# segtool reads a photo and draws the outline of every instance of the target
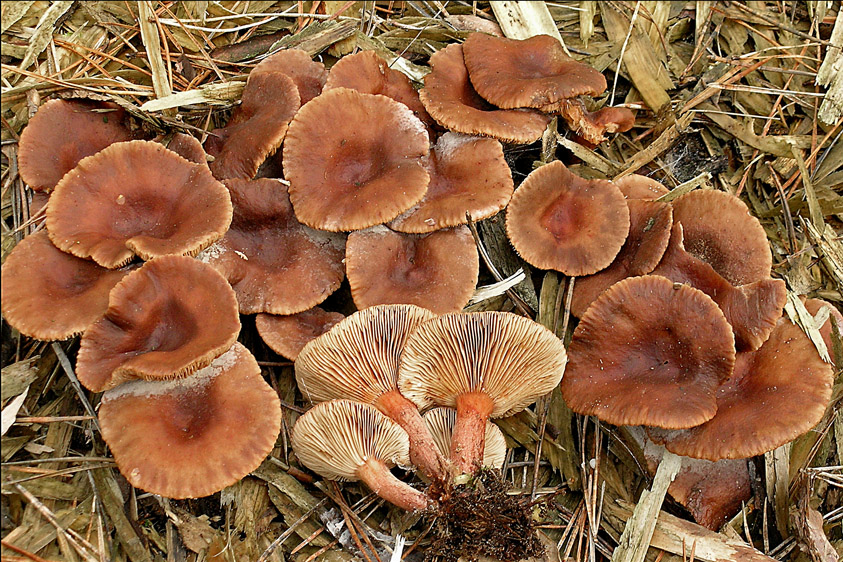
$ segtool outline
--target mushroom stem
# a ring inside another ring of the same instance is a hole
[[[397,506],[409,511],[419,511],[427,508],[430,503],[429,498],[422,493],[396,478],[382,461],[376,458],[370,457],[357,469],[356,473],[360,481],[364,482],[369,488],[382,498]]]
[[[426,476],[433,481],[444,482],[449,472],[449,461],[443,457],[433,439],[432,435],[420,414],[416,405],[403,396],[398,389],[382,394],[373,404],[383,413],[399,424],[408,433],[410,444],[410,461]]]
[[[452,437],[450,454],[451,460],[460,472],[474,474],[481,467],[485,445],[485,425],[494,408],[494,403],[491,397],[484,392],[470,392],[459,395],[456,399],[457,416]]]

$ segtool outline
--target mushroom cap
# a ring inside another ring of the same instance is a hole
[[[292,121],[283,150],[284,174],[290,182],[289,193],[296,214],[300,221],[314,228],[331,231],[347,231],[365,228],[391,220],[421,200],[427,188],[429,177],[422,162],[430,149],[426,128],[406,106],[387,97],[362,93],[344,88],[335,88],[324,93],[301,109]]]
[[[131,134],[123,124],[126,113],[115,104],[77,100],[71,101],[56,99],[43,104],[21,133],[18,152],[18,164],[21,177],[32,190],[39,191],[52,190],[65,174],[72,169],[84,158],[100,151],[113,143],[131,140]]]
[[[695,190],[673,201],[674,220],[682,225],[684,237],[684,248],[688,253],[709,264],[719,274],[733,285],[741,285],[770,278],[772,256],[766,234],[758,219],[751,215],[746,205],[737,197],[728,193],[711,190]]]
[[[455,408],[457,396],[465,393],[484,392],[494,401],[492,418],[511,415],[521,410],[557,386],[565,369],[566,353],[562,343],[552,332],[529,319],[505,312],[480,312],[447,314],[424,323],[416,329],[407,343],[399,365],[398,384],[402,393],[422,410],[435,405]]]
[[[321,94],[329,73],[321,62],[312,60],[308,52],[298,49],[284,49],[273,54],[261,61],[250,73],[250,78],[266,72],[280,72],[290,77],[295,84],[301,100],[301,106]]]
[[[604,180],[586,180],[574,174],[560,161],[554,161],[531,172],[514,194],[507,210],[506,229],[511,242],[523,259],[535,267],[556,270],[570,276],[590,275],[609,266],[618,254],[628,235],[630,224],[629,210],[622,194],[612,183]]]
[[[447,132],[438,139],[430,154],[427,165],[430,181],[426,194],[419,203],[393,220],[389,225],[392,229],[407,233],[425,233],[467,223],[467,213],[476,221],[491,217],[504,208],[512,196],[514,187],[510,168],[506,162],[500,142],[494,139],[473,137]]]
[[[197,256],[200,260],[210,264],[228,280],[236,293],[241,314],[252,314],[264,312],[275,314],[293,314],[304,311],[322,302],[340,286],[345,275],[343,261],[345,250],[344,236],[314,230],[299,223],[290,204],[286,186],[274,179],[253,180],[224,180],[230,192],[234,210],[231,226],[222,239]]]
[[[651,438],[676,454],[715,461],[726,458],[744,458],[762,454],[789,442],[814,427],[822,418],[830,400],[834,378],[832,366],[822,360],[810,339],[796,326],[783,317],[768,339],[757,351],[738,353],[733,375],[717,391],[717,414],[709,421],[699,426],[677,431],[647,430]]]
[[[175,133],[167,146],[167,148],[187,160],[191,162],[209,167],[207,155],[199,140],[190,135],[182,133]]]
[[[358,481],[358,470],[369,458],[376,458],[391,466],[410,466],[408,434],[395,422],[384,415],[373,406],[349,400],[331,400],[317,404],[298,419],[292,431],[291,442],[293,450],[301,463],[322,476],[333,480]]]
[[[145,260],[168,254],[195,254],[222,236],[229,226],[232,215],[231,202],[226,187],[214,179],[206,166],[189,162],[158,143],[142,140],[114,144],[82,161],[59,182],[47,205],[47,228],[52,242],[61,250],[83,258],[91,258],[104,267],[115,268],[127,264],[136,254]]]
[[[295,362],[296,380],[303,395],[312,402],[321,402],[337,398],[347,398],[365,403],[372,403],[380,396],[397,388],[398,362],[408,337],[422,323],[435,317],[432,312],[413,305],[381,305],[359,311],[344,319],[327,332],[308,343],[299,354]]]
[[[109,291],[127,274],[128,270],[108,270],[89,260],[84,260],[58,250],[50,241],[46,231],[40,231],[25,238],[11,251],[2,267],[2,313],[7,322],[23,334],[41,340],[61,340],[80,333],[104,314],[108,306]]]
[[[499,108],[544,107],[566,99],[584,95],[597,96],[607,88],[606,80],[600,72],[567,56],[559,40],[547,35],[540,35],[522,40],[511,39],[478,33],[469,35],[463,45],[465,63],[473,86],[481,97]]]
[[[836,322],[839,332],[843,334],[843,314],[830,303],[820,299],[807,299],[804,304],[809,313],[816,317],[824,307],[829,310],[829,317],[819,329],[821,335],[828,351],[834,360],[834,355],[833,334],[831,321],[832,316]]]
[[[685,285],[676,286],[666,278],[652,275],[625,279],[606,290],[584,313],[569,345],[570,363],[561,386],[562,396],[573,411],[597,417],[615,425],[646,425],[671,428],[683,428],[698,425],[712,418],[717,410],[715,391],[730,376],[735,362],[734,339],[731,328],[717,305],[704,293]]]
[[[475,243],[469,229],[464,226],[419,235],[398,233],[379,226],[349,234],[346,255],[346,270],[354,302],[358,309],[381,304],[412,304],[426,308],[437,314],[459,311],[468,303],[476,286],[479,273],[479,259]]]
[[[635,174],[631,174],[612,181],[620,190],[627,199],[638,200],[654,200],[670,192],[664,185],[657,181],[644,175]]]
[[[340,87],[352,89],[363,93],[384,95],[407,106],[425,125],[431,126],[434,122],[420,101],[418,93],[413,86],[409,78],[398,70],[391,69],[388,63],[374,51],[368,50],[343,57],[332,66],[325,85],[325,91]]]
[[[128,275],[111,290],[106,315],[89,327],[82,338],[76,364],[79,381],[93,392],[108,390],[126,380],[137,379],[164,379],[181,377],[207,365],[235,342],[240,329],[236,298],[232,289],[222,276],[211,267],[192,258],[180,256],[165,256],[148,262]]]
[[[343,314],[336,312],[328,312],[316,306],[308,310],[296,314],[283,316],[262,313],[256,316],[256,326],[259,334],[265,343],[278,354],[294,361],[307,343],[331,329],[335,325],[345,318]]]
[[[222,137],[206,144],[206,149],[215,159],[209,164],[215,178],[222,179],[250,179],[254,177],[263,161],[280,147],[287,133],[290,122],[302,105],[296,85],[290,77],[280,72],[261,72],[250,76],[243,91],[240,106],[235,109],[225,128],[213,131]]]
[[[580,318],[589,305],[610,286],[627,277],[644,275],[651,272],[659,263],[667,247],[671,236],[672,212],[670,204],[643,200],[627,199],[630,217],[630,225],[629,234],[622,248],[610,266],[594,274],[577,279],[574,285],[574,294],[571,305],[571,313]]]
[[[595,146],[605,140],[605,133],[625,132],[633,127],[635,120],[635,115],[630,109],[619,107],[605,107],[593,112],[589,112],[580,98],[567,99],[555,104],[541,108],[542,111],[551,112],[559,112],[573,131],[581,138]]]
[[[132,381],[106,392],[102,398],[99,414],[103,437],[109,446],[121,472],[133,486],[152,493],[177,499],[207,496],[236,482],[258,467],[274,446],[281,424],[281,409],[277,393],[262,379],[257,362],[244,346],[236,342],[233,347],[214,360],[210,365],[186,378],[168,381]]]
[[[505,142],[524,144],[539,140],[550,120],[549,116],[530,110],[504,110],[494,107],[480,97],[471,85],[463,57],[462,45],[454,44],[435,52],[430,58],[431,72],[425,78],[425,86],[419,92],[420,99],[427,111],[435,121],[449,130],[470,135],[479,135],[492,137]]]
[[[451,439],[456,421],[457,413],[455,409],[441,407],[431,409],[423,415],[424,421],[430,432],[437,447],[442,455],[447,458],[450,453]],[[487,420],[485,429],[484,450],[482,466],[497,469],[501,469],[505,460],[507,449],[504,435],[498,426]]]

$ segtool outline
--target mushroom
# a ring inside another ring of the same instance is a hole
[[[104,393],[99,410],[99,419],[103,437],[110,449],[121,472],[133,486],[148,492],[177,499],[207,496],[235,483],[257,467],[272,450],[280,430],[281,410],[277,393],[262,379],[257,362],[244,346],[236,342],[233,347],[215,359],[206,367],[185,378],[166,381],[134,381],[125,383]]]
[[[308,53],[300,49],[283,49],[269,56],[259,63],[250,73],[250,78],[266,72],[280,72],[290,77],[295,84],[300,97],[301,105],[303,105],[320,94],[327,80],[328,74],[323,63],[317,61],[313,61]]]
[[[504,208],[511,198],[514,188],[510,168],[506,162],[500,142],[494,139],[472,137],[449,132],[439,137],[425,165],[431,179],[426,194],[419,203],[390,222],[389,227],[400,232],[411,233],[425,233],[448,227],[463,225],[468,222],[467,214],[475,221],[483,220],[494,215]]]
[[[310,469],[327,478],[337,480],[361,481],[378,495],[395,505],[409,511],[425,510],[431,503],[427,496],[394,477],[388,469],[395,465],[405,466],[409,464],[409,453],[410,443],[406,432],[397,424],[382,414],[373,406],[347,400],[333,400],[317,404],[297,420],[292,432],[292,447],[299,460]]]
[[[629,210],[622,194],[612,183],[604,180],[586,180],[574,174],[560,161],[554,161],[531,172],[514,194],[507,210],[506,230],[512,244],[524,260],[538,268],[556,270],[570,276],[590,275],[609,266],[618,254],[626,239],[630,228]]]
[[[424,78],[425,85],[419,92],[420,99],[427,111],[436,122],[449,130],[470,135],[490,136],[504,142],[525,144],[533,142],[540,138],[550,120],[548,116],[532,110],[504,110],[494,107],[479,96],[470,83],[463,57],[462,45],[454,44],[438,51],[430,57],[431,72]]]
[[[673,431],[647,429],[651,438],[675,454],[711,460],[744,458],[762,454],[789,442],[814,427],[823,417],[831,397],[834,372],[832,366],[821,359],[817,350],[804,332],[785,318],[781,318],[769,337],[757,351],[738,353],[733,375],[716,390],[717,414],[707,422],[692,428]]]
[[[326,332],[346,317],[339,312],[328,312],[316,306],[306,311],[291,315],[275,315],[263,313],[257,315],[255,321],[258,332],[265,343],[274,351],[280,355],[294,361],[307,343]]]
[[[397,422],[408,434],[410,445],[410,461],[432,480],[442,481],[448,474],[447,462],[440,454],[414,403],[406,399],[398,389],[398,362],[408,336],[421,324],[435,316],[430,311],[411,305],[383,305],[369,308],[355,313],[343,320],[326,333],[309,342],[296,358],[295,369],[298,386],[304,396],[313,403],[340,398],[346,398],[373,405],[384,414]]]
[[[182,133],[175,133],[170,141],[167,145],[167,148],[191,162],[209,167],[207,156],[204,149],[198,139],[190,135]]]
[[[570,361],[561,389],[563,398],[572,410],[617,425],[645,425],[672,428],[693,427],[711,419],[717,411],[716,391],[731,375],[735,360],[734,337],[725,317],[714,301],[700,291],[685,285],[676,285],[664,277],[650,275],[625,279],[606,290],[585,312],[576,328],[568,349]]]
[[[108,306],[109,291],[128,273],[130,269],[108,270],[91,261],[82,259],[58,250],[50,241],[46,231],[40,231],[19,242],[6,258],[2,270],[2,313],[7,322],[23,334],[41,340],[61,340],[82,332],[105,313]]]
[[[520,411],[558,385],[565,369],[566,353],[561,341],[549,330],[526,318],[503,312],[481,312],[448,314],[421,324],[410,337],[402,354],[398,372],[398,385],[402,393],[422,410],[435,405],[457,408],[457,419],[452,438],[450,453],[456,468],[465,473],[475,473],[482,461],[485,444],[485,427],[488,419],[511,415]]]
[[[457,416],[456,409],[440,407],[429,410],[423,416],[425,423],[429,429],[438,448],[443,456],[449,455],[453,431]],[[482,466],[490,468],[500,469],[504,464],[507,450],[505,438],[502,432],[497,425],[487,421],[485,431],[485,446],[483,455]]]
[[[128,379],[164,379],[181,377],[207,365],[235,342],[240,329],[236,298],[233,291],[224,278],[211,267],[192,258],[180,256],[165,256],[148,262],[128,275],[111,290],[105,315],[87,329],[82,338],[76,364],[79,381],[93,392],[108,390]]]
[[[83,258],[91,258],[100,265],[112,269],[127,264],[136,254],[145,260],[168,254],[195,254],[222,236],[229,226],[232,214],[231,202],[226,187],[214,179],[206,166],[189,162],[158,143],[143,141],[131,141],[113,144],[96,154],[84,159],[58,183],[47,205],[47,227],[51,241],[61,250]]]
[[[631,174],[620,178],[614,179],[613,182],[620,190],[627,199],[636,200],[654,200],[670,192],[669,190],[659,182],[649,177],[636,174]]]
[[[397,233],[381,226],[351,233],[348,238],[346,253],[346,271],[355,305],[360,309],[381,304],[412,304],[426,308],[437,314],[459,311],[467,304],[475,289],[479,272],[479,259],[475,243],[468,228],[464,226],[418,235]]]
[[[331,231],[347,231],[365,228],[391,220],[423,198],[429,179],[422,160],[429,152],[428,136],[424,126],[405,105],[383,96],[362,93],[344,88],[335,88],[324,93],[307,104],[296,115],[291,124],[283,151],[284,175],[290,182],[289,193],[296,215],[301,222],[314,228]]]
[[[65,174],[72,169],[84,158],[98,152],[114,143],[131,140],[131,134],[123,124],[126,112],[113,103],[76,100],[70,101],[55,99],[43,104],[21,133],[18,152],[18,164],[21,177],[30,188],[36,191],[51,191]]]
[[[241,314],[269,313],[286,315],[302,312],[322,302],[341,285],[344,275],[343,261],[345,252],[345,236],[313,230],[303,225],[297,220],[290,202],[286,186],[274,179],[242,180],[231,179],[224,182],[230,193],[234,210],[231,226],[223,238],[196,257],[202,261],[210,264],[228,280],[236,293]]]

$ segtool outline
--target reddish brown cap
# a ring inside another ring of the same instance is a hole
[[[467,227],[463,226],[422,235],[402,234],[381,226],[351,233],[347,239],[346,270],[354,301],[358,309],[380,304],[415,304],[439,314],[461,310],[468,302],[476,287],[479,271],[479,259],[473,238]]]
[[[62,179],[50,199],[47,209],[47,226],[51,240],[60,249],[83,258],[89,257],[104,267],[115,268],[128,263],[135,254],[146,260],[168,254],[195,254],[222,236],[229,226],[232,214],[232,206],[225,186],[214,179],[206,166],[189,162],[158,143],[143,141],[133,141],[112,145],[93,156],[86,158]]]
[[[236,293],[241,314],[252,314],[264,312],[275,314],[292,314],[304,311],[320,303],[339,287],[344,277],[344,259],[345,241],[344,236],[314,230],[299,223],[294,213],[284,183],[271,179],[251,180],[226,180],[234,208],[234,216],[230,228],[223,238],[196,257],[202,261],[210,264],[228,279]]]
[[[650,437],[676,454],[715,461],[724,458],[744,458],[762,454],[786,443],[808,431],[820,421],[830,400],[834,377],[832,366],[823,362],[811,340],[796,326],[783,317],[770,337],[757,351],[738,353],[733,376],[717,390],[717,414],[709,421],[699,426],[679,431],[650,431]]]
[[[734,338],[724,315],[713,301],[702,292],[684,285],[676,286],[668,279],[658,276],[644,276],[626,279],[610,287],[589,307],[580,320],[568,349],[570,362],[561,386],[563,397],[571,409],[578,413],[596,416],[602,420],[617,425],[645,425],[673,428],[692,427],[712,418],[717,410],[715,391],[731,374],[735,361]]]
[[[203,369],[186,378],[169,381],[134,381],[123,384],[103,394],[99,415],[103,436],[113,455],[121,472],[133,486],[152,493],[176,499],[207,496],[235,483],[256,468],[271,451],[280,431],[281,411],[277,393],[261,378],[259,365],[244,346],[236,344]]]
[[[510,169],[505,160],[501,143],[493,139],[464,136],[449,132],[441,136],[434,147],[427,162],[427,169],[431,179],[426,194],[420,202],[391,222],[389,227],[401,232],[414,233],[424,233],[467,223],[467,213],[476,221],[491,217],[504,208],[511,198],[514,188]]]
[[[464,58],[472,84],[481,97],[499,108],[542,107],[582,95],[597,96],[607,88],[606,80],[600,72],[567,56],[558,39],[542,34],[522,41],[478,33],[469,35],[463,46]]]
[[[77,374],[83,385],[95,392],[111,389],[127,379],[165,379],[183,376],[205,366],[233,344],[241,330],[234,292],[222,276],[211,267],[192,258],[180,256],[165,256],[151,261],[125,277],[110,293],[108,311],[84,333],[77,359]]]
[[[425,127],[406,106],[386,97],[362,93],[344,88],[337,88],[326,92],[301,109],[291,124],[283,155],[285,177],[290,181],[289,193],[296,214],[300,221],[314,228],[331,231],[347,231],[365,228],[391,220],[419,201],[426,191],[429,178],[422,161],[429,151],[428,136]]]
[[[58,250],[50,241],[46,231],[40,231],[25,238],[11,252],[2,266],[2,313],[7,322],[23,334],[41,340],[61,340],[82,332],[105,313],[108,306],[109,290],[127,274],[128,270],[108,270],[89,260],[84,260]]]
[[[21,134],[18,155],[18,162],[21,178],[35,191],[52,190],[65,174],[76,166],[80,160],[97,152],[116,142],[131,140],[131,134],[123,124],[125,112],[113,103],[57,100],[50,100],[41,107]]]
[[[758,219],[751,215],[748,208],[739,198],[728,193],[710,190],[696,190],[673,201],[674,220],[682,224],[685,250],[692,255],[710,265],[719,274],[733,285],[741,285],[770,278],[772,256],[766,234]]]
[[[427,112],[419,99],[419,95],[406,75],[397,70],[391,69],[386,61],[375,52],[370,50],[343,57],[330,70],[325,86],[325,90],[341,87],[353,89],[363,93],[384,95],[407,106],[425,125],[429,126],[433,125],[433,120]]]
[[[505,142],[516,143],[530,143],[540,138],[550,120],[548,116],[532,110],[502,110],[491,105],[480,97],[471,85],[464,62],[461,44],[453,44],[433,54],[429,59],[433,70],[425,78],[425,87],[419,91],[420,98],[429,114],[441,125],[453,131],[471,135],[489,136]]]
[[[443,456],[448,457],[451,446],[451,440],[457,416],[456,409],[439,407],[430,410],[423,415],[424,421],[430,431],[437,446]],[[485,445],[482,466],[497,469],[501,469],[505,460],[507,450],[505,437],[500,429],[494,423],[487,421],[485,432]]]
[[[628,235],[630,224],[629,211],[622,194],[612,183],[604,180],[586,180],[574,174],[560,161],[554,161],[533,171],[515,192],[508,207],[506,225],[508,235],[517,252],[530,264],[541,269],[553,269],[570,276],[590,275],[609,266],[618,254]]]
[[[667,188],[659,182],[646,176],[635,174],[631,174],[612,181],[617,186],[627,199],[654,200],[670,192]]]
[[[662,257],[670,239],[672,223],[672,212],[669,204],[650,201],[629,199],[627,203],[630,215],[630,230],[626,241],[615,259],[609,267],[595,274],[578,278],[574,285],[574,294],[571,305],[571,313],[580,318],[587,308],[602,292],[615,283],[628,277],[644,275],[651,272],[658,264]]]
[[[634,113],[626,108],[615,107],[603,108],[593,112],[589,112],[581,99],[567,99],[553,105],[542,108],[543,111],[554,112],[559,112],[573,131],[587,142],[596,145],[604,141],[606,133],[626,132],[633,127],[635,119]]]
[[[187,160],[191,162],[203,165],[207,167],[209,166],[206,153],[198,139],[190,135],[182,133],[175,133],[167,146],[167,148]]]
[[[820,299],[807,299],[804,304],[807,310],[816,317],[822,309],[828,309],[829,316],[819,329],[827,349],[832,358],[834,359],[834,347],[832,325],[832,318],[836,323],[839,333],[843,333],[843,314],[830,303]]]
[[[317,307],[308,310],[297,314],[284,316],[267,314],[257,314],[256,319],[256,326],[259,334],[265,343],[274,351],[280,355],[294,361],[307,343],[331,329],[335,325],[345,318],[343,314],[336,312],[329,312]]]
[[[284,140],[290,122],[301,106],[298,90],[292,79],[282,72],[262,72],[250,77],[243,91],[240,107],[236,108],[225,128],[214,131],[220,138],[206,144],[206,150],[216,159],[209,165],[215,177],[221,179],[250,179],[254,177],[262,162],[279,148]]]
[[[250,73],[250,78],[264,72],[280,72],[290,77],[296,85],[302,105],[306,103],[321,93],[329,74],[321,62],[311,60],[307,52],[299,49],[284,49],[262,60]]]

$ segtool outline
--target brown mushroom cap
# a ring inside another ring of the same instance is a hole
[[[58,250],[50,241],[46,231],[40,231],[25,238],[9,254],[2,268],[2,313],[8,323],[25,335],[45,341],[65,339],[82,332],[105,313],[108,306],[109,291],[127,274],[129,270],[108,270],[91,261],[81,259]]]
[[[256,326],[259,334],[265,343],[274,351],[280,355],[294,361],[307,343],[331,329],[335,325],[345,318],[343,314],[336,312],[329,312],[317,307],[315,307],[306,311],[286,316],[266,314],[262,313],[256,316]]]
[[[733,285],[742,285],[769,278],[772,265],[772,256],[766,234],[758,219],[751,215],[748,208],[739,198],[728,193],[710,190],[696,190],[673,201],[674,220],[682,224],[684,248],[690,254],[708,264],[719,274]]]
[[[426,191],[429,178],[422,161],[429,151],[428,137],[425,127],[406,106],[387,97],[362,93],[344,88],[337,88],[326,92],[303,107],[291,123],[283,153],[284,173],[290,184],[289,193],[296,214],[300,221],[314,228],[331,231],[356,230],[389,221],[419,201]]]
[[[685,285],[676,286],[668,279],[658,276],[645,276],[626,279],[610,287],[584,313],[569,345],[570,362],[561,387],[563,397],[571,409],[578,413],[596,416],[602,420],[617,425],[645,425],[673,428],[692,427],[712,418],[717,410],[715,393],[731,374],[735,361],[734,338],[724,315],[713,301],[702,292]]]
[[[836,323],[839,332],[843,334],[843,314],[830,303],[819,299],[807,299],[804,304],[809,313],[816,317],[824,307],[829,310],[829,317],[819,329],[821,335],[828,351],[834,360],[834,347],[832,325],[832,317]]]
[[[457,416],[456,410],[451,408],[439,407],[427,411],[422,417],[430,430],[435,442],[441,453],[446,456],[450,453],[451,439]],[[485,446],[482,466],[497,469],[501,469],[505,460],[507,450],[506,443],[503,433],[497,425],[487,421],[485,432]]]
[[[258,364],[246,348],[236,342],[232,348],[215,359],[210,365],[186,378],[169,381],[132,381],[106,392],[102,399],[99,415],[103,436],[113,454],[121,472],[133,486],[152,493],[176,499],[207,496],[234,483],[259,466],[272,449],[280,430],[281,410],[277,394],[262,378]]]
[[[216,159],[209,165],[215,177],[221,179],[250,179],[254,177],[262,162],[279,148],[284,140],[291,120],[302,105],[296,85],[290,77],[280,72],[262,72],[249,78],[242,95],[240,106],[236,108],[225,128],[213,131],[221,137],[205,144],[206,150]]]
[[[131,134],[123,124],[125,112],[114,104],[109,103],[82,101],[69,101],[57,99],[49,101],[42,106],[21,133],[18,154],[18,164],[21,177],[34,191],[52,190],[65,174],[72,169],[84,158],[94,154],[114,143],[131,140]]]
[[[325,86],[325,90],[341,87],[356,90],[363,93],[384,95],[407,106],[415,116],[428,126],[433,125],[433,120],[427,112],[419,99],[418,93],[413,86],[408,77],[399,71],[390,68],[388,63],[374,51],[361,51],[361,52],[343,57],[331,68]]]
[[[213,178],[207,166],[191,163],[156,142],[132,141],[125,143],[117,143],[82,161],[60,181],[50,199],[47,209],[47,227],[51,240],[59,249],[83,258],[91,258],[104,267],[115,268],[128,263],[135,254],[146,260],[168,254],[195,254],[222,236],[231,222],[232,208],[228,193],[224,186]]]
[[[481,97],[499,108],[516,108],[529,107],[540,108],[582,95],[597,96],[607,88],[606,80],[600,72],[567,56],[559,40],[546,35],[540,35],[522,40],[511,39],[478,33],[470,34],[463,45],[464,59],[472,84]]]
[[[613,180],[613,182],[620,190],[627,199],[638,200],[654,200],[670,192],[663,184],[649,177],[637,174],[632,174]]]
[[[634,126],[635,116],[630,109],[619,107],[605,107],[591,113],[587,110],[582,100],[577,98],[564,100],[554,105],[542,108],[543,111],[558,112],[564,118],[568,125],[576,134],[587,142],[596,145],[605,140],[605,133],[626,132]]]
[[[429,114],[441,125],[452,131],[472,135],[490,136],[504,142],[519,143],[530,143],[540,138],[550,120],[549,116],[530,110],[504,110],[494,107],[480,97],[471,85],[463,58],[462,45],[454,44],[435,52],[430,58],[430,64],[433,70],[425,78],[425,87],[419,91],[420,98]]]
[[[669,204],[650,201],[629,199],[627,203],[630,216],[630,228],[628,237],[616,258],[609,267],[592,275],[579,278],[574,285],[574,294],[571,305],[571,313],[580,318],[589,305],[610,286],[627,277],[644,275],[651,272],[658,264],[662,257],[670,239],[672,223],[672,212]]]
[[[830,400],[834,378],[832,365],[823,362],[811,340],[796,326],[783,317],[766,342],[757,351],[738,354],[733,376],[717,390],[717,414],[708,422],[693,428],[676,431],[648,430],[651,438],[676,454],[715,461],[726,458],[744,458],[762,454],[786,443],[808,431],[820,421]]]
[[[426,308],[437,314],[459,311],[468,303],[475,289],[479,273],[479,259],[475,243],[469,229],[463,226],[420,235],[398,233],[380,226],[349,234],[346,255],[346,271],[355,305],[360,309],[381,304],[412,304]]]
[[[320,94],[327,80],[328,74],[323,63],[317,61],[313,61],[307,52],[299,49],[284,49],[264,59],[250,73],[250,77],[267,72],[280,72],[290,77],[295,84],[301,100],[301,106]]]
[[[269,179],[252,180],[225,180],[235,210],[230,228],[223,238],[197,256],[200,260],[210,264],[228,279],[236,293],[241,314],[252,314],[264,312],[275,314],[294,314],[308,309],[322,302],[339,287],[344,277],[344,259],[345,241],[343,236],[314,230],[299,223],[292,209],[286,187],[276,180]]]
[[[554,161],[531,172],[514,194],[507,210],[506,229],[512,244],[525,261],[538,268],[556,270],[570,276],[590,275],[609,266],[618,254],[628,235],[630,226],[629,210],[622,194],[612,183],[604,180],[586,180],[574,174],[560,161]]]
[[[464,136],[456,133],[447,132],[438,139],[427,162],[427,168],[430,178],[427,192],[420,202],[391,222],[389,228],[408,233],[424,233],[467,223],[467,212],[475,222],[490,217],[504,208],[511,198],[514,188],[510,168],[506,162],[500,142],[493,139]]]
[[[167,146],[167,148],[182,157],[191,162],[203,165],[207,167],[209,166],[207,155],[199,140],[190,135],[182,133],[175,133]]]
[[[388,471],[393,465],[409,466],[409,438],[403,429],[372,406],[347,400],[334,400],[318,404],[298,419],[292,433],[291,443],[296,456],[305,466],[327,478],[337,480],[363,481],[377,494],[398,506],[410,510],[424,509],[430,503],[426,496],[398,480]]]
[[[106,315],[87,329],[82,339],[77,361],[77,375],[84,386],[96,392],[110,389],[127,379],[165,379],[183,376],[205,366],[233,344],[241,330],[234,292],[224,278],[211,267],[192,258],[180,256],[165,256],[148,262],[144,266],[128,275],[111,290]]]

